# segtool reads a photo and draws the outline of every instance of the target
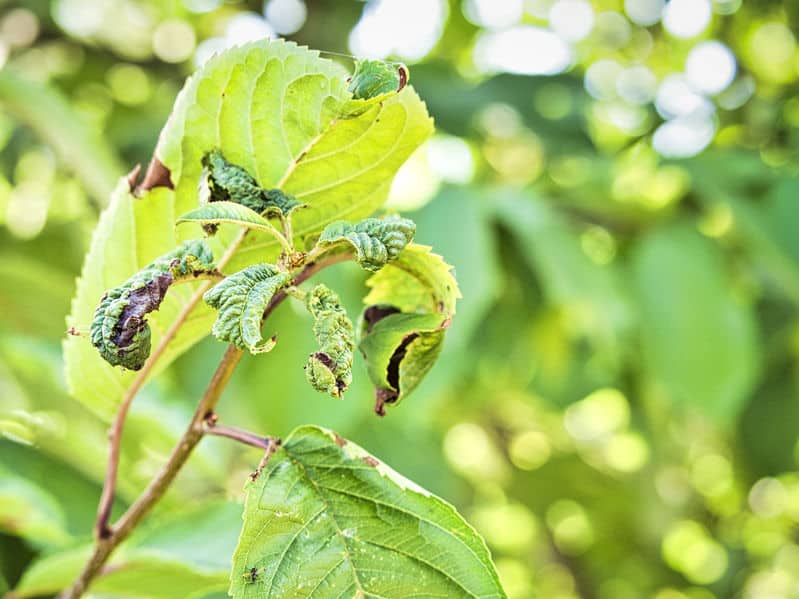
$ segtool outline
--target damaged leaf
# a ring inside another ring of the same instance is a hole
[[[201,275],[214,271],[213,256],[206,243],[200,239],[185,243],[175,250],[160,257],[119,286],[106,292],[95,312],[90,331],[91,341],[105,360],[114,366],[119,365],[131,370],[139,370],[149,355],[151,346],[151,331],[146,319],[148,314],[158,309],[169,287],[177,280],[196,278]]]
[[[242,205],[260,214],[269,213],[274,213],[280,216],[287,216],[294,210],[302,206],[294,197],[277,189],[271,189],[267,190],[260,187],[255,179],[243,168],[227,161],[219,150],[215,148],[204,157],[202,163],[204,167],[205,179],[209,192],[210,202],[231,202]]]
[[[356,250],[356,260],[365,270],[378,271],[389,262],[397,258],[400,253],[412,240],[416,230],[416,226],[414,222],[408,219],[397,217],[386,217],[384,218],[368,218],[354,224],[343,221],[337,221],[329,225],[323,230],[318,243],[321,246],[344,242],[348,243]]]
[[[306,296],[306,306],[314,320],[313,331],[320,349],[310,355],[305,367],[306,378],[315,389],[339,398],[352,381],[352,366],[354,347],[354,332],[352,323],[341,305],[338,295],[327,287],[320,284],[313,288]]]
[[[356,60],[356,66],[355,71],[350,79],[348,89],[352,94],[354,100],[369,100],[401,91],[409,81],[409,70],[404,64],[387,62],[376,60]]]
[[[205,226],[216,226],[223,223],[237,225],[251,229],[255,229],[269,233],[277,238],[285,248],[287,243],[278,230],[265,218],[253,210],[243,205],[228,201],[220,201],[201,206],[179,217],[177,223],[195,222]]]
[[[282,271],[270,264],[260,264],[251,266],[228,277],[205,293],[204,298],[205,302],[219,311],[217,319],[213,326],[212,332],[219,340],[233,345],[241,349],[247,349],[253,354],[266,352],[274,348],[274,337],[264,342],[261,335],[261,323],[264,311],[276,292],[290,281],[290,274]]]
[[[455,312],[455,305],[460,293],[450,267],[440,256],[430,253],[430,247],[412,244],[406,247],[393,262],[371,277],[367,284],[372,289],[364,300],[368,306],[363,313],[359,330],[359,348],[364,356],[369,376],[376,389],[375,411],[379,415],[385,415],[385,404],[397,404],[414,390],[433,365],[443,346],[444,334]]]

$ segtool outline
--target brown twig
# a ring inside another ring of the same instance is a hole
[[[104,535],[97,537],[94,550],[79,576],[70,588],[59,595],[59,599],[79,599],[100,572],[112,553],[163,495],[187,460],[194,448],[208,431],[207,419],[209,414],[213,414],[217,402],[244,352],[230,345],[220,362],[195,411],[193,418],[164,465],[142,494],[113,526],[106,526]],[[350,259],[352,253],[340,253],[326,256],[308,264],[293,278],[292,285],[299,285],[327,266]],[[107,502],[109,511],[113,496],[114,482],[116,478],[120,437],[124,420],[124,413],[112,437],[112,452],[116,452],[116,460],[109,460],[109,472],[113,474],[113,481],[106,480],[106,487],[110,488],[110,498]],[[287,296],[282,290],[274,296],[264,311],[263,318],[266,319]],[[277,444],[272,442],[266,448],[266,454],[257,472],[262,468],[269,456],[276,450]],[[127,410],[132,399],[132,394],[124,409]],[[160,352],[165,350],[159,345]]]
[[[267,450],[280,442],[273,437],[258,435],[252,432],[234,427],[216,424],[215,419],[212,423],[207,416],[204,421],[204,433],[206,434],[218,436],[230,439],[248,445]]]

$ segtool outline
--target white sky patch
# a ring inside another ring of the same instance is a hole
[[[524,9],[524,0],[465,0],[463,7],[464,16],[471,22],[476,25],[490,29],[503,29],[519,23],[523,15]]]
[[[655,150],[664,157],[675,158],[685,158],[694,156],[706,148],[712,142],[716,129],[715,120],[712,115],[694,114],[670,120],[660,125],[654,134],[652,142]]]
[[[432,50],[442,35],[444,24],[448,15],[448,8],[445,0],[372,0],[366,4],[361,18],[351,32],[349,38],[349,49],[357,56],[383,60],[392,54],[408,61],[418,61]]]
[[[252,12],[241,12],[232,17],[227,24],[225,32],[225,37],[230,45],[237,45],[248,42],[266,38],[272,38],[276,37],[275,31],[265,19],[259,14]]]
[[[624,7],[626,13],[630,20],[639,25],[644,26],[650,26],[655,24],[660,21],[663,10],[665,4],[665,0],[625,0]]]
[[[617,61],[610,59],[601,59],[590,65],[586,71],[584,78],[584,85],[589,94],[595,98],[601,100],[609,100],[617,97],[617,81],[623,71],[622,65]]]
[[[678,38],[692,38],[703,32],[709,24],[712,16],[712,8],[710,0],[671,0],[664,8],[662,16],[663,25],[670,34]]]
[[[590,3],[585,0],[557,0],[550,9],[549,18],[550,27],[562,38],[572,42],[581,41],[591,33],[594,25],[594,11]]]
[[[735,56],[727,46],[720,42],[714,40],[700,43],[691,50],[686,61],[685,71],[688,82],[696,89],[706,94],[716,95],[727,88],[734,80],[737,68]]]
[[[638,65],[623,70],[619,75],[616,81],[616,87],[619,97],[632,104],[639,105],[644,105],[649,103],[654,99],[657,88],[657,79],[653,72],[647,67],[642,65]]]
[[[693,114],[705,114],[713,112],[713,106],[704,96],[696,91],[688,82],[683,74],[673,74],[665,78],[658,88],[655,103],[656,109],[661,116],[668,119]]]
[[[459,137],[444,135],[436,135],[425,144],[427,160],[432,171],[444,182],[463,184],[469,183],[473,178],[475,169],[474,156],[471,149],[466,141]]]
[[[572,64],[573,58],[572,50],[568,43],[552,31],[531,25],[522,25],[498,32],[485,32],[478,38],[473,51],[473,58],[476,66],[485,73],[505,72],[526,75],[553,75],[564,71]]]
[[[276,32],[282,35],[286,35],[294,33],[300,30],[306,21],[307,15],[307,8],[303,0],[267,0],[264,4],[264,15]]]

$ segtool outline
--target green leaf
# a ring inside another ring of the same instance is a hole
[[[247,268],[228,277],[205,293],[204,298],[209,305],[220,311],[212,331],[215,337],[221,341],[232,344],[241,349],[247,349],[253,354],[266,352],[274,348],[274,339],[262,344],[261,323],[264,311],[276,292],[291,280],[291,275],[270,264],[259,264]]]
[[[356,60],[356,68],[350,80],[348,88],[355,100],[373,99],[401,91],[409,79],[409,70],[403,63],[391,63],[378,60]]]
[[[158,310],[170,286],[179,280],[191,280],[214,270],[213,255],[204,241],[186,242],[176,249],[158,258],[119,286],[107,291],[95,312],[91,327],[91,341],[105,361],[114,366],[119,365],[131,370],[139,370],[149,355],[151,344],[151,330],[146,318],[149,313]]]
[[[684,405],[689,405],[722,422],[730,422],[738,413],[756,381],[759,359],[756,326],[751,307],[736,298],[728,281],[720,251],[711,241],[703,237],[688,224],[676,224],[652,232],[638,244],[633,255],[633,277],[640,308],[644,363],[651,377],[661,385],[671,399]]]
[[[112,197],[111,202],[101,215],[82,269],[67,326],[80,329],[90,326],[96,307],[107,290],[117,286],[160,256],[174,249],[179,243],[175,237],[173,191],[163,187],[153,189],[136,199],[130,192],[128,182],[122,178]],[[70,394],[104,419],[110,420],[135,373],[113,367],[102,358],[92,345],[82,338],[67,335],[63,345],[66,380]],[[207,334],[213,322],[213,311],[201,302],[190,314],[185,324],[160,358],[151,376],[155,375],[182,353]],[[152,344],[157,345],[161,337],[194,292],[192,284],[178,286],[171,290],[155,313],[151,314],[148,320],[152,333]]]
[[[358,447],[327,430],[307,425],[294,431],[256,479],[248,484],[241,537],[233,559],[230,593],[235,599],[272,597],[333,599],[343,597],[469,597],[487,599],[505,597],[483,539],[457,514],[453,507],[409,481]]]
[[[454,315],[456,302],[460,295],[459,288],[448,264],[439,255],[432,253],[430,247],[411,243],[400,254],[396,260],[370,278],[366,284],[372,289],[363,301],[368,304],[392,304],[404,312],[422,312]]]
[[[305,367],[306,378],[316,390],[327,393],[339,399],[352,381],[352,369],[353,353],[355,345],[353,325],[342,306],[338,295],[324,285],[319,284],[306,295],[306,307],[314,319],[313,331],[320,349],[310,355]]]
[[[323,246],[334,244],[338,242],[347,242],[355,249],[357,262],[366,270],[375,271],[379,270],[389,262],[396,259],[400,253],[411,241],[415,233],[416,227],[412,220],[396,217],[386,217],[384,218],[369,218],[353,224],[343,221],[338,221],[330,224],[323,230],[318,243]]]
[[[231,558],[241,526],[241,505],[229,502],[216,501],[189,508],[159,519],[135,533],[112,557],[108,568],[92,583],[91,592],[145,599],[172,599],[176,597],[202,597],[207,593],[225,589],[229,577]],[[84,545],[44,555],[36,560],[23,575],[15,591],[17,597],[31,597],[56,593],[71,583],[81,570],[91,551],[91,546]]]
[[[359,347],[364,357],[370,378],[376,388],[375,412],[381,416],[385,414],[385,404],[397,404],[414,390],[434,364],[443,346],[444,333],[449,324],[449,318],[439,314],[417,314],[399,313],[396,308],[384,306],[372,306],[365,311],[362,325],[361,341]]]
[[[287,242],[276,228],[265,218],[253,210],[243,205],[227,201],[217,201],[199,207],[179,217],[176,223],[194,222],[204,225],[210,224],[215,225],[225,223],[237,225],[266,232],[278,239],[286,247]]]
[[[367,283],[371,290],[364,300],[368,306],[363,313],[359,330],[359,348],[364,357],[370,378],[376,389],[375,413],[385,415],[385,404],[397,404],[414,390],[433,365],[443,347],[444,333],[451,322],[460,293],[450,266],[439,256],[430,252],[430,247],[410,243],[395,260],[371,277]]]
[[[72,539],[66,529],[66,520],[60,507],[52,495],[32,482],[0,467],[0,531],[25,538],[36,546],[59,546]]]
[[[335,62],[320,58],[318,53],[281,40],[261,40],[222,52],[205,63],[202,69],[188,80],[161,135],[155,154],[170,172],[175,188],[178,215],[197,207],[197,186],[203,172],[202,158],[213,150],[219,150],[226,160],[246,170],[263,190],[278,189],[310,207],[294,215],[294,233],[297,238],[320,232],[330,222],[341,219],[356,220],[368,216],[385,201],[391,180],[400,166],[432,132],[432,123],[422,102],[409,86],[355,115],[348,105],[352,97],[347,88],[346,73]],[[231,271],[253,263],[274,261],[279,249],[276,241],[253,231],[229,265]]]

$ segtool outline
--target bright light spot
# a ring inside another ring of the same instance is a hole
[[[622,65],[616,61],[611,59],[602,59],[591,64],[586,71],[584,79],[584,85],[589,94],[595,98],[601,100],[610,100],[615,98],[617,94],[617,81],[623,70]]]
[[[111,0],[56,0],[52,10],[53,19],[67,32],[78,37],[85,37],[90,36],[98,32],[103,24],[106,10],[112,5]]]
[[[301,29],[305,22],[307,17],[307,8],[303,0],[268,0],[264,7],[264,14],[277,33],[286,35],[295,33]]]
[[[643,26],[650,26],[656,24],[660,19],[665,4],[665,0],[625,0],[624,5],[625,12],[632,21],[637,24]]]
[[[543,433],[536,431],[526,431],[513,437],[509,443],[508,452],[512,463],[518,468],[522,470],[534,470],[542,466],[549,460],[551,453],[551,448],[549,440]]]
[[[699,44],[692,49],[687,58],[685,70],[688,83],[699,91],[708,94],[718,94],[731,84],[736,74],[736,59],[728,47],[719,41],[708,41]]]
[[[594,25],[594,12],[590,3],[585,0],[557,0],[550,10],[549,17],[550,27],[563,38],[572,42],[580,41],[589,35]]]
[[[195,49],[196,39],[194,30],[189,23],[181,19],[170,19],[163,22],[158,26],[153,34],[153,50],[156,56],[165,62],[172,63],[179,63],[189,59]]]
[[[50,199],[50,195],[47,182],[27,180],[13,188],[11,192],[6,209],[5,221],[9,231],[14,235],[23,239],[30,239],[36,237],[45,226]]]
[[[733,473],[731,465],[727,459],[720,455],[710,453],[699,457],[694,463],[692,467],[692,481],[695,488],[701,493],[706,496],[718,496],[728,491],[732,487],[733,479]]]
[[[229,46],[229,44],[225,38],[219,37],[211,37],[202,41],[197,47],[194,58],[194,63],[195,67],[200,67],[209,59]]]
[[[596,16],[593,38],[595,36],[599,46],[603,46],[608,49],[618,49],[623,47],[628,44],[631,38],[632,32],[629,21],[620,13],[613,11],[605,11]]]
[[[766,477],[756,482],[751,489],[749,495],[749,504],[755,514],[765,518],[774,517],[778,516],[784,512],[788,501],[789,495],[784,485],[778,479]]]
[[[194,13],[205,13],[213,11],[222,4],[222,0],[183,0],[184,6],[190,11]]]
[[[426,155],[424,146],[414,152],[398,171],[391,185],[386,207],[392,209],[408,211],[420,208],[429,202],[439,190],[441,180],[431,168]]]
[[[555,542],[559,550],[570,555],[577,555],[582,553],[594,543],[594,534],[592,525],[584,508],[575,501],[563,499],[556,502],[549,507],[546,514],[546,521],[553,534]]]
[[[627,102],[638,105],[644,105],[650,103],[655,96],[657,88],[657,79],[650,69],[642,65],[628,68],[623,70],[619,75],[616,81],[616,88],[619,96]]]
[[[432,50],[440,38],[448,13],[448,6],[444,0],[373,0],[366,4],[361,18],[351,32],[349,38],[349,46],[353,54],[364,57],[382,59],[394,54],[408,61],[418,61]]]
[[[628,135],[641,135],[646,129],[649,116],[648,111],[644,108],[640,106],[635,106],[622,102],[603,102],[594,105],[592,112],[596,117],[603,121],[611,124],[617,129]]]
[[[691,581],[698,584],[711,584],[722,577],[727,568],[728,558],[725,549],[711,537],[705,528],[697,522],[685,520],[674,524],[666,534],[662,544],[662,551],[665,561],[674,569],[681,572]]]
[[[474,510],[471,520],[480,533],[485,537],[488,543],[504,552],[515,552],[527,550],[538,535],[539,525],[532,513],[525,506],[518,504],[500,504],[481,507]]]
[[[640,470],[646,463],[649,457],[649,448],[646,442],[638,433],[630,432],[626,432],[613,435],[603,449],[603,455],[608,465],[619,472],[630,473]]]
[[[519,598],[522,597],[530,597],[534,595],[530,569],[526,562],[517,559],[506,557],[498,557],[495,561],[497,572],[499,576],[502,587],[506,592],[509,597]]]
[[[600,440],[621,429],[625,428],[629,422],[629,406],[625,397],[620,391],[610,388],[605,388],[593,392],[584,399],[577,402],[568,407],[564,416],[564,424],[567,431],[577,440],[590,442]]]
[[[509,27],[518,23],[522,18],[524,6],[523,0],[465,0],[463,7],[464,14],[469,21],[478,26],[493,29],[500,29]]]
[[[695,91],[682,74],[672,74],[662,81],[658,89],[655,101],[656,108],[659,114],[665,118],[671,118],[701,113],[705,114],[712,113],[713,109],[712,104],[703,96]]]
[[[739,78],[735,81],[722,93],[716,99],[718,105],[725,110],[734,110],[744,105],[752,96],[755,90],[755,83],[753,78],[748,75]]]
[[[266,38],[275,38],[275,32],[266,20],[259,14],[252,12],[241,12],[232,17],[228,22],[225,31],[225,36],[229,44],[241,44]]]
[[[610,233],[605,228],[598,226],[591,226],[584,231],[580,236],[580,240],[583,251],[594,263],[601,265],[609,264],[615,258],[617,251],[617,245],[616,241]]]
[[[676,118],[661,124],[655,132],[653,138],[653,147],[662,156],[670,158],[686,158],[696,155],[710,144],[715,134],[716,126],[712,115],[695,114]]]
[[[113,98],[118,102],[128,105],[139,105],[147,101],[151,95],[151,87],[149,78],[145,70],[135,65],[119,63],[110,68],[105,77],[108,84]]]
[[[0,37],[8,44],[13,47],[24,47],[29,45],[34,42],[39,32],[39,20],[35,13],[29,10],[21,8],[10,10],[3,19],[0,25]]]
[[[498,32],[485,32],[478,39],[473,52],[474,62],[481,71],[488,73],[505,72],[526,75],[553,75],[564,71],[571,65],[573,57],[571,48],[565,41],[552,32],[539,27],[525,25]]]
[[[446,434],[444,441],[444,453],[449,463],[464,476],[478,480],[485,478],[488,482],[503,478],[506,473],[506,465],[491,439],[481,426],[471,423],[460,423],[451,428]]]
[[[442,181],[460,184],[470,183],[474,175],[475,166],[473,152],[466,141],[458,137],[442,135],[437,135],[427,142],[426,147],[427,159],[432,171],[438,175]]]
[[[712,12],[710,0],[670,0],[663,10],[663,25],[668,32],[675,37],[682,38],[693,38],[703,32],[710,23]]]
[[[783,23],[775,21],[764,23],[758,27],[748,40],[746,52],[750,66],[756,75],[777,83],[786,83],[793,80],[796,76],[794,61],[796,49],[796,40],[791,30]]]

